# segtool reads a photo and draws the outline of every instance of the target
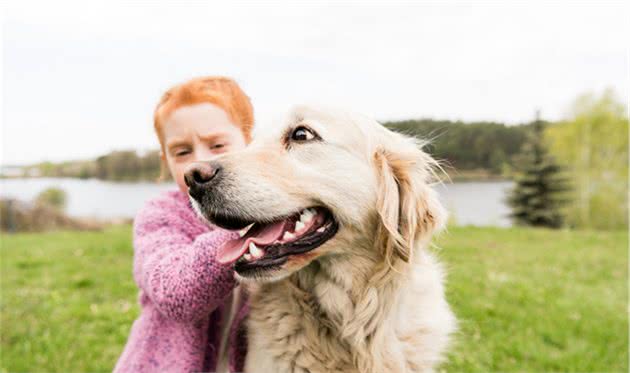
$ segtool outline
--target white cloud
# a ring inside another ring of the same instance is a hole
[[[89,157],[114,149],[157,147],[151,124],[152,109],[161,92],[170,85],[196,75],[219,74],[235,76],[252,98],[260,124],[265,122],[294,103],[317,102],[349,107],[384,120],[426,116],[452,119],[505,121],[515,123],[530,120],[536,107],[548,118],[557,120],[577,93],[612,86],[625,98],[628,93],[628,6],[626,2],[566,3],[527,2],[508,5],[501,3],[424,2],[414,3],[293,3],[281,2],[150,4],[84,2],[15,2],[8,4],[3,30],[4,72],[3,159],[4,164]]]

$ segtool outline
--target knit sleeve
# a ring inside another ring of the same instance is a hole
[[[227,240],[235,238],[235,233],[218,229],[192,236],[188,226],[191,215],[183,212],[181,207],[162,201],[148,204],[136,218],[134,225],[134,276],[138,285],[162,314],[177,321],[195,321],[215,309],[236,285],[232,268],[218,263],[216,259],[216,248]]]

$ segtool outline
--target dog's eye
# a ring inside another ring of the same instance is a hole
[[[291,140],[296,141],[309,141],[315,139],[316,137],[315,133],[311,130],[303,126],[302,126],[295,128],[291,134]]]

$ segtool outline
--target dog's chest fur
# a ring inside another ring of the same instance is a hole
[[[337,335],[338,328],[314,295],[302,288],[298,281],[286,280],[279,283],[267,284],[260,287],[252,294],[250,314],[248,320],[248,333],[249,345],[246,372],[303,372],[318,373],[342,371],[351,373],[357,371],[353,366],[350,345]],[[332,283],[327,285],[334,287]]]
[[[441,267],[428,255],[424,262],[402,280],[387,280],[374,287],[364,286],[366,282],[355,269],[360,265],[356,259],[347,263],[337,263],[324,270],[315,263],[284,280],[251,287],[251,310],[248,320],[248,353],[244,371],[257,373],[276,372],[314,373],[343,372],[429,372],[440,360],[449,335],[455,329],[455,320],[444,298]],[[354,277],[349,275],[351,266],[355,268]]]

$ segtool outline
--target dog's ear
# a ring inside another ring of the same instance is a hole
[[[400,146],[393,151],[382,147],[377,148],[374,154],[374,160],[377,172],[378,188],[377,206],[379,219],[376,244],[385,250],[384,255],[390,263],[395,256],[409,263],[413,254],[413,249],[420,240],[429,238],[434,231],[443,227],[446,219],[446,213],[438,198],[436,193],[429,184],[432,178],[434,168],[438,164],[429,155],[423,152],[415,141],[401,136],[402,142],[396,141]]]

